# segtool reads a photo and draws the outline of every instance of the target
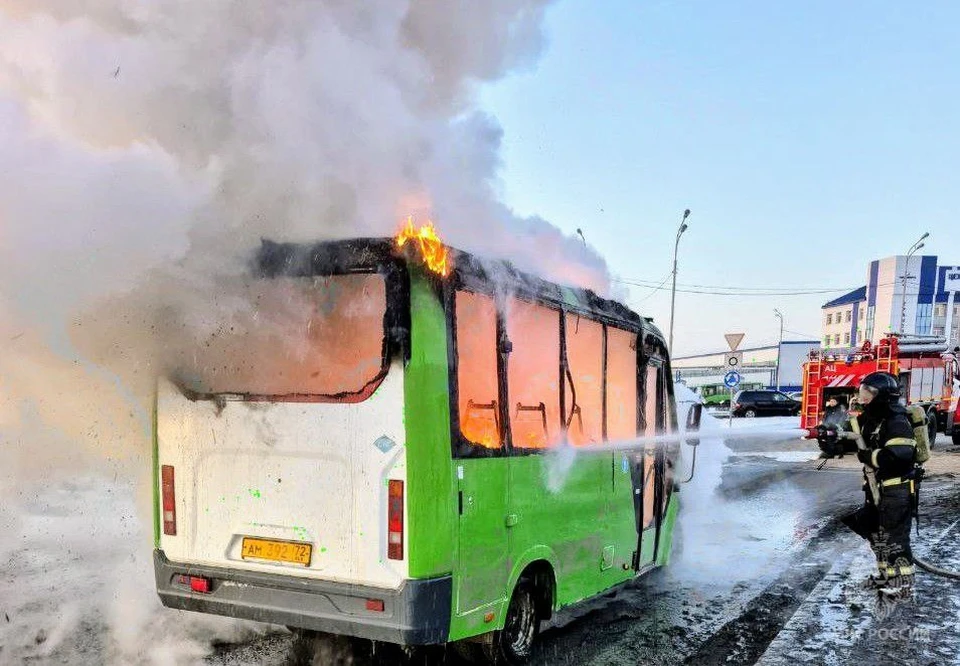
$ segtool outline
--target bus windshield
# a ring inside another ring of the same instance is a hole
[[[281,398],[286,396],[315,401],[359,402],[370,396],[386,374],[385,330],[386,290],[384,276],[374,273],[302,278],[284,277],[252,280],[238,286],[238,290],[215,301],[203,333],[176,358],[174,378],[185,391],[199,395],[235,394]]]

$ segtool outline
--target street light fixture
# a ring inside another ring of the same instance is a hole
[[[923,241],[929,236],[929,232],[925,232],[910,248],[906,256],[904,271],[902,275],[901,312],[899,332],[901,336],[905,334],[906,312],[906,287],[907,279],[912,276],[909,275],[909,266],[910,260],[915,253],[924,247]]]
[[[780,333],[779,337],[776,370],[776,390],[780,391],[780,371],[782,348],[784,321],[783,315],[776,307],[774,310],[775,315],[780,321]]]
[[[673,353],[673,338],[674,322],[675,302],[677,271],[677,257],[679,241],[682,234],[687,230],[688,226],[685,221],[691,213],[690,209],[685,209],[676,236],[673,262],[671,300],[670,322],[669,333],[669,351]]]

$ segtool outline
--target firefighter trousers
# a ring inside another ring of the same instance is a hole
[[[913,560],[910,544],[910,532],[913,509],[913,486],[912,481],[882,488],[879,506],[875,505],[868,491],[863,507],[841,520],[850,529],[868,541],[877,559],[878,569],[881,577],[912,576],[914,572]]]

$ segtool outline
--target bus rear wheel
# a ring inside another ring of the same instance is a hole
[[[532,580],[528,578],[521,578],[512,595],[503,629],[495,632],[492,641],[484,646],[485,655],[488,662],[497,666],[505,665],[518,666],[526,663],[531,656],[533,645],[539,632],[540,620],[535,587]]]

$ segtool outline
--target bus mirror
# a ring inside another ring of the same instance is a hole
[[[703,406],[700,402],[691,406],[690,410],[688,412],[685,430],[688,432],[694,432],[699,431],[701,423]]]

